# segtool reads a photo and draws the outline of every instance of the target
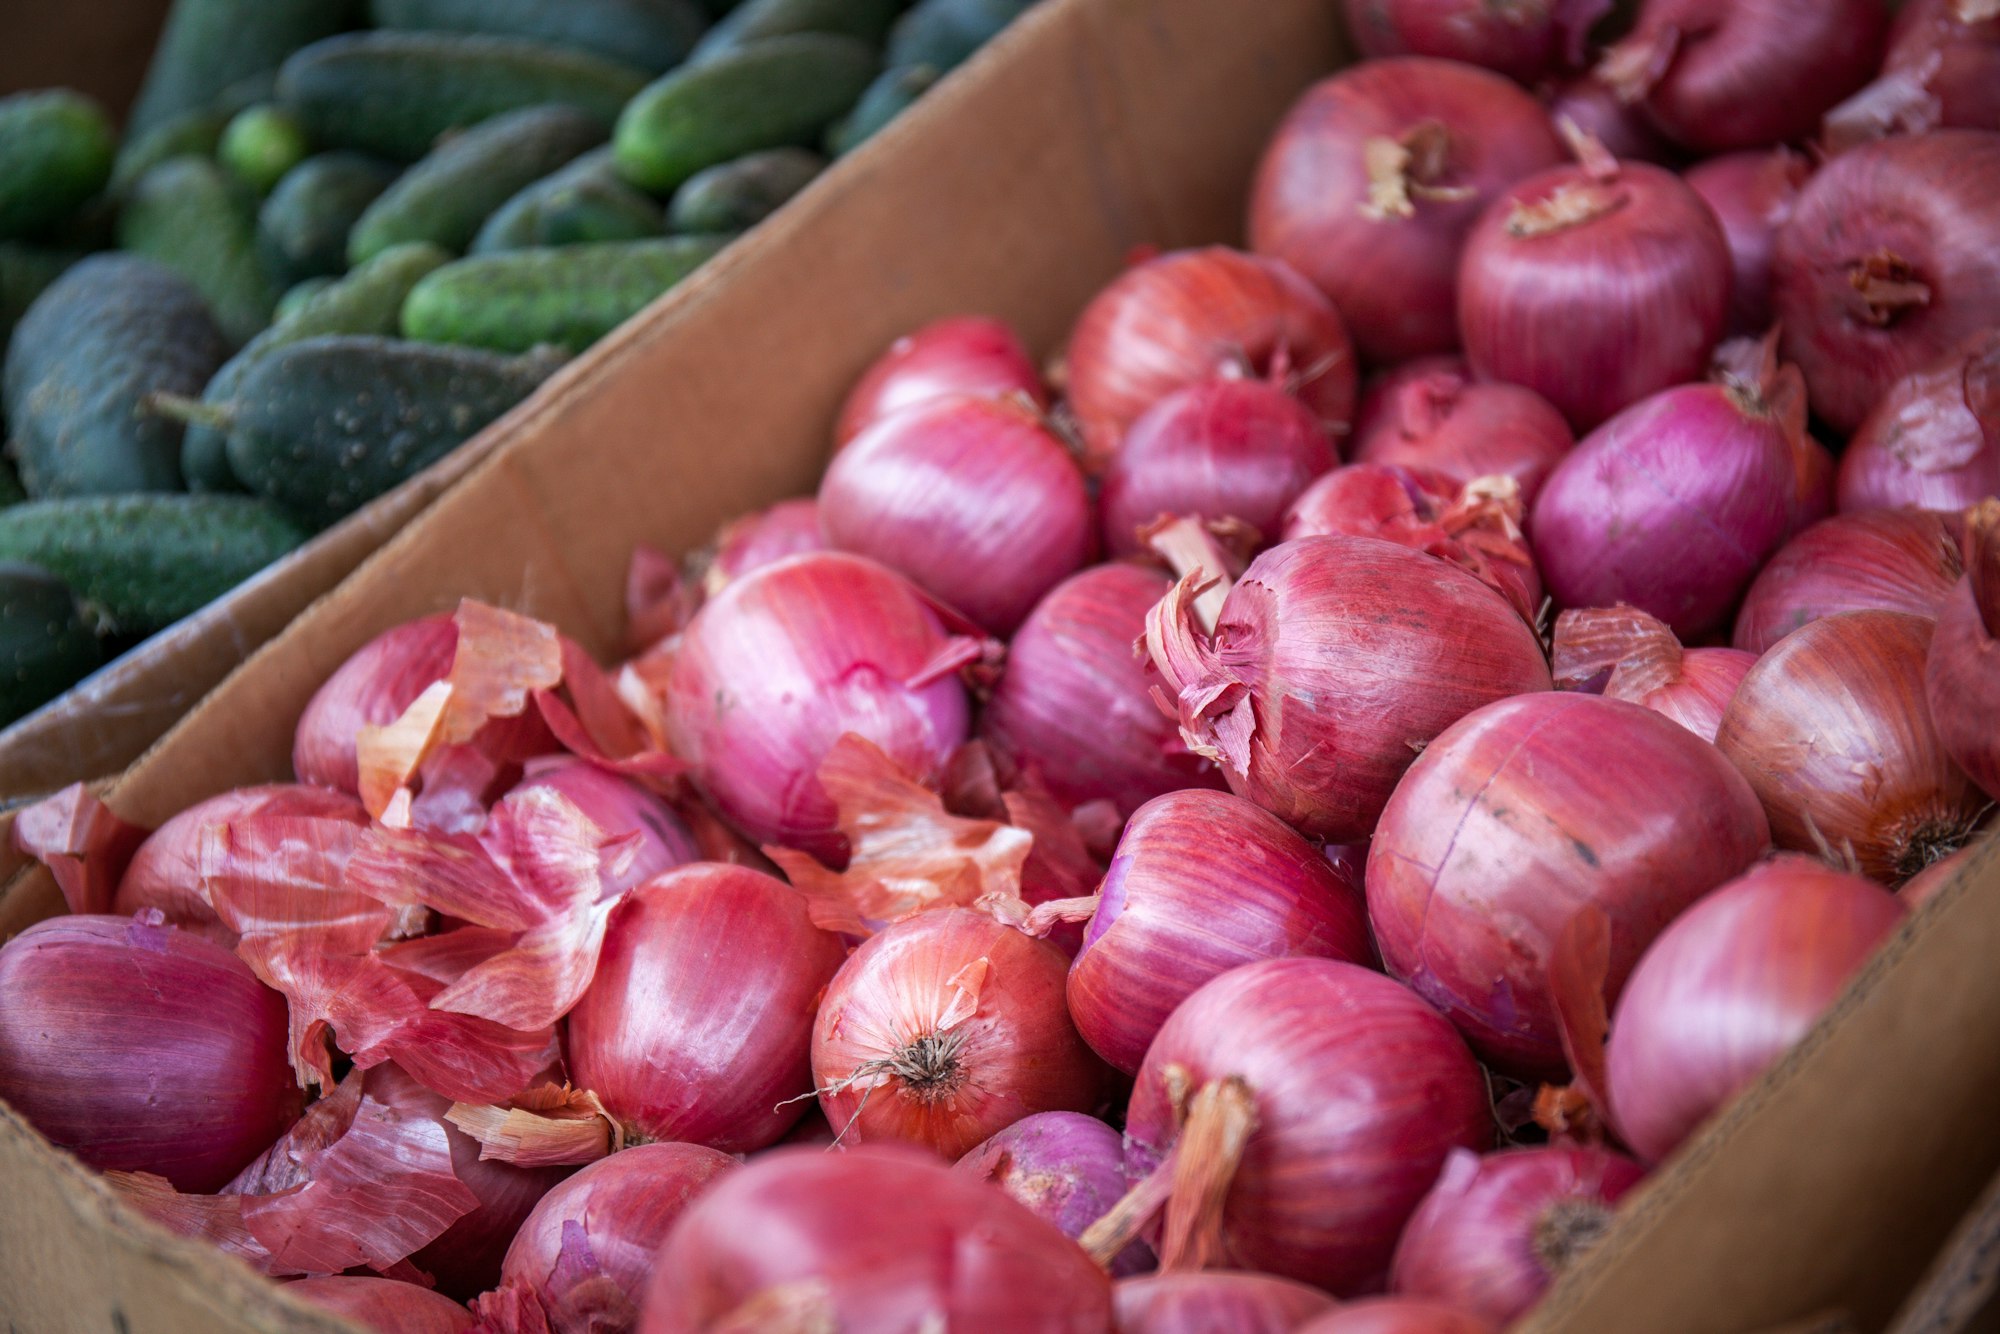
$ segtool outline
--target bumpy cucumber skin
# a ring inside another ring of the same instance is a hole
[[[889,37],[884,62],[892,68],[927,66],[943,74],[958,66],[1032,5],[1034,0],[922,0],[897,22]]]
[[[74,252],[51,250],[0,241],[0,352],[4,350],[17,323],[36,299],[81,257]]]
[[[314,528],[328,525],[430,465],[523,399],[562,362],[549,349],[519,357],[384,338],[335,336],[309,339],[277,349],[253,366],[238,387],[228,447],[233,470],[255,491]]]
[[[217,149],[217,161],[261,196],[269,193],[285,175],[310,156],[311,145],[303,128],[291,114],[275,106],[258,104],[239,113],[227,124]]]
[[[61,89],[0,97],[0,239],[24,239],[38,236],[70,216],[107,185],[116,151],[116,137],[106,113],[96,103],[79,94]]]
[[[129,635],[153,633],[204,605],[305,540],[306,533],[273,506],[252,497],[177,495],[100,496],[30,502],[0,511],[0,560],[24,561],[49,571],[70,586],[101,631]]]
[[[102,659],[102,648],[84,621],[71,592],[61,580],[34,565],[0,562],[0,728],[35,709],[96,669]]]
[[[645,82],[646,72],[599,57],[526,40],[453,33],[415,33],[379,30],[332,37],[296,52],[282,67],[278,81],[278,98],[298,115],[318,144],[364,151],[407,164],[425,156],[443,133],[466,128],[505,112],[546,103],[573,105],[609,124]]]
[[[153,391],[197,395],[227,354],[227,345],[195,287],[171,270],[135,255],[103,254],[80,261],[46,290],[17,325],[0,382],[23,481],[31,496],[58,497],[177,489],[181,483],[179,464],[181,425],[142,409],[142,401]]]
[[[541,246],[557,246],[658,237],[667,229],[660,204],[625,182],[618,174],[608,146],[588,152],[566,166],[518,191],[484,222],[467,253],[477,255]]]
[[[880,47],[892,24],[905,6],[902,0],[747,0],[711,28],[688,58],[693,62],[706,61],[754,42],[803,33],[817,33],[846,36]]]
[[[158,165],[139,180],[119,218],[118,237],[122,249],[155,260],[181,273],[203,294],[230,344],[240,346],[268,325],[279,292],[257,251],[253,200],[212,161],[184,156]]]
[[[175,0],[129,121],[129,132],[138,135],[183,112],[203,110],[217,105],[232,86],[279,65],[293,50],[344,30],[353,16],[352,0]]]
[[[671,200],[668,221],[674,232],[708,234],[745,230],[770,215],[819,175],[826,167],[825,159],[807,149],[788,147],[757,152],[701,171],[684,183]]]
[[[815,34],[771,38],[679,70],[651,84],[626,107],[613,138],[616,161],[625,178],[656,194],[667,195],[700,170],[764,149],[816,143],[828,125],[852,107],[878,71],[874,50],[852,38]]]
[[[376,28],[465,32],[535,40],[616,60],[655,74],[683,61],[707,27],[707,17],[692,0],[478,0],[370,0],[369,17]]]
[[[852,111],[828,131],[827,150],[838,157],[852,151],[885,127],[939,81],[939,74],[926,65],[886,70],[864,93]]]
[[[543,105],[502,114],[447,140],[390,186],[362,215],[349,237],[349,263],[360,264],[393,245],[424,241],[455,251],[465,251],[489,216],[517,192],[606,140],[607,124],[576,108],[563,105]]]
[[[310,277],[338,275],[347,268],[348,238],[359,218],[397,178],[398,169],[382,160],[358,153],[338,151],[313,156],[285,175],[262,204],[258,216],[258,243],[264,262],[281,277],[295,283]]]

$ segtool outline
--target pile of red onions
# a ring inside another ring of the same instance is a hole
[[[1932,718],[1945,753],[1990,796],[2000,801],[2000,730],[1992,725],[2000,705],[2000,500],[1987,499],[1969,515],[1966,526],[1966,575],[1943,601],[1926,668],[1926,692]]]
[[[1037,410],[1049,408],[1049,395],[1029,354],[1011,328],[1000,321],[982,316],[957,316],[938,320],[896,340],[857,380],[843,404],[835,429],[835,445],[844,445],[873,423],[903,410],[937,398],[964,395],[1000,400],[1018,397]]]
[[[1518,483],[1523,504],[1531,504],[1548,472],[1571,448],[1575,440],[1563,416],[1533,391],[1508,383],[1474,381],[1468,368],[1454,358],[1412,361],[1382,377],[1363,398],[1351,451],[1354,462],[1404,467],[1441,476],[1461,487],[1485,476],[1504,475]]]
[[[1931,366],[1896,382],[1882,397],[1848,442],[1838,474],[1838,506],[1844,512],[1912,506],[1953,512],[2000,493],[2000,329],[1981,332]]]
[[[1762,653],[1805,624],[1832,613],[1867,610],[1905,611],[1932,618],[1962,572],[1960,546],[1961,523],[1957,516],[1910,510],[1875,510],[1829,517],[1799,533],[1771,558],[1749,588],[1736,617],[1732,643],[1752,653]]]
[[[1685,648],[1664,623],[1633,607],[1616,607],[1563,612],[1556,621],[1552,667],[1557,688],[1582,690],[1641,705],[1670,718],[1704,740],[1713,742],[1730,699],[1756,658],[1756,653],[1721,647]]]

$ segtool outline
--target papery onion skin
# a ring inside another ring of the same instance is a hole
[[[789,558],[732,583],[694,616],[668,669],[663,700],[669,743],[725,817],[757,842],[794,846],[834,865],[844,860],[845,841],[836,828],[837,812],[815,776],[820,763],[839,736],[851,731],[862,735],[919,778],[930,777],[967,734],[969,707],[963,687],[949,674],[911,685],[948,644],[940,618],[905,579],[877,563],[846,554],[823,553]]]
[[[1177,1006],[1210,979],[1234,967],[1264,959],[1305,956],[1372,964],[1373,955],[1359,881],[1346,879],[1309,843],[1270,813],[1226,792],[1186,791],[1160,797],[1141,808],[1128,823],[1102,885],[1100,901],[1068,976],[1068,1004],[1078,1029],[1097,1053],[1126,1074],[1137,1072],[1153,1039]]]
[[[628,866],[606,879],[606,894],[620,894],[680,865],[700,859],[694,838],[668,803],[635,783],[584,760],[568,756],[530,762],[524,779],[508,792],[508,798],[531,792],[555,792],[570,802],[609,840],[635,833],[640,836]]]
[[[790,556],[828,549],[814,496],[782,501],[726,524],[719,534],[705,573],[705,582],[711,592],[744,575]]]
[[[332,673],[318,689],[299,718],[292,763],[300,781],[358,794],[360,782],[356,740],[363,726],[384,726],[394,721],[428,685],[449,675],[459,634],[451,613],[438,613],[396,626],[372,639]]]
[[[1942,603],[1926,669],[1926,691],[1932,717],[1945,751],[1990,797],[2000,800],[2000,500],[1988,500],[1967,518],[1967,572]]]
[[[1752,790],[1716,749],[1658,713],[1621,701],[1560,691],[1499,702],[1471,714],[1431,743],[1398,787],[1370,844],[1366,887],[1372,925],[1387,968],[1447,1015],[1490,1062],[1508,1072],[1556,1076],[1566,1067],[1548,973],[1557,940],[1575,913],[1595,905],[1610,926],[1606,994],[1614,1000],[1644,948],[1665,925],[1701,895],[1743,871],[1769,844],[1769,830]]]
[[[835,429],[835,445],[844,445],[876,421],[937,397],[966,394],[998,400],[1020,394],[1038,409],[1046,410],[1051,402],[1043,379],[1016,333],[1003,322],[985,316],[961,315],[937,320],[897,339],[857,380],[843,404]]]
[[[1518,482],[1523,504],[1531,504],[1550,471],[1572,447],[1576,440],[1563,416],[1541,396],[1522,386],[1498,382],[1474,382],[1470,371],[1441,367],[1422,375],[1412,375],[1381,387],[1377,417],[1359,429],[1351,451],[1354,461],[1404,467],[1435,473],[1462,487],[1483,476],[1506,475]]]
[[[1113,1298],[1119,1334],[1208,1334],[1212,1331],[1227,1331],[1231,1334],[1286,1334],[1307,1320],[1333,1308],[1333,1299],[1320,1289],[1269,1274],[1209,1270],[1148,1275],[1114,1283]]]
[[[740,866],[698,862],[634,890],[613,913],[593,983],[567,1018],[566,1052],[572,1084],[596,1092],[607,1109],[641,1138],[684,1140],[729,1152],[751,1151],[777,1141],[802,1115],[798,1097],[811,1089],[809,1050],[814,1007],[845,953],[838,939],[813,927],[802,895],[775,878]]]
[[[1551,119],[1560,126],[1565,119],[1598,141],[1616,158],[1673,167],[1679,164],[1686,154],[1651,122],[1641,106],[1626,104],[1612,88],[1588,72],[1553,87],[1545,93]]]
[[[751,1311],[798,1311],[821,1321],[793,1327],[867,1330],[874,1334],[913,1334],[938,1329],[1036,1329],[1058,1334],[1104,1334],[1111,1322],[1110,1281],[1073,1242],[1018,1203],[912,1148],[869,1145],[834,1155],[811,1149],[781,1150],[722,1180],[685,1213],[663,1249],[637,1334],[692,1334],[726,1327],[748,1329]],[[793,1293],[796,1306],[777,1305],[782,1293]]]
[[[1689,169],[1682,178],[1712,209],[1722,229],[1732,261],[1729,331],[1740,334],[1761,335],[1773,322],[1771,266],[1777,233],[1789,218],[1800,190],[1812,173],[1811,160],[1787,147],[1734,153],[1708,159]]]
[[[378,1334],[457,1334],[472,1327],[473,1317],[464,1307],[441,1295],[408,1282],[372,1277],[331,1276],[301,1279],[282,1286],[291,1297],[337,1314]]]
[[[1451,1025],[1401,984],[1354,964],[1296,957],[1247,965],[1214,978],[1179,1007],[1161,1030],[1139,1073],[1127,1118],[1127,1172],[1134,1180],[1153,1169],[1180,1133],[1168,1068],[1185,1070],[1189,1090],[1236,1075],[1245,1080],[1255,1103],[1256,1124],[1222,1207],[1220,1248],[1210,1263],[1278,1274],[1343,1295],[1364,1291],[1383,1277],[1398,1233],[1453,1147],[1484,1148],[1494,1133],[1484,1077]]]
[[[1888,884],[1906,878],[1961,845],[1987,799],[1944,750],[1925,701],[1924,671],[1936,623],[1927,617],[1892,611],[1856,611],[1823,617],[1788,635],[1766,652],[1746,676],[1724,717],[1716,744],[1745,775],[1763,803],[1779,848],[1851,856],[1864,874]]]
[[[2000,15],[1968,21],[1959,15],[1963,0],[1913,0],[1899,9],[1891,28],[1888,52],[1878,79],[1827,114],[1821,140],[1836,154],[1860,143],[1894,134],[1917,134],[1940,128],[2000,130]]]
[[[1286,262],[1334,300],[1363,356],[1378,365],[1450,350],[1458,344],[1454,301],[1459,255],[1468,231],[1489,201],[1509,184],[1564,161],[1563,147],[1545,110],[1529,94],[1497,74],[1455,61],[1406,56],[1354,65],[1306,91],[1275,132],[1260,161],[1249,207],[1251,248]],[[1402,167],[1375,160],[1400,148],[1407,156]]]
[[[229,951],[194,933],[138,919],[83,914],[40,921],[0,949],[0,1096],[47,1138],[98,1170],[146,1171],[164,1177],[182,1192],[210,1192],[222,1186],[297,1120],[303,1102],[288,1063],[286,1004]]]
[[[1941,130],[1864,145],[1827,163],[1803,189],[1790,222],[1780,231],[1773,266],[1775,303],[1783,331],[1784,354],[1804,371],[1815,413],[1841,433],[1852,433],[1895,382],[1927,366],[1993,323],[2000,301],[2000,134],[1969,130]]]
[[[1439,1179],[1404,1229],[1392,1267],[1391,1287],[1397,1294],[1430,1298],[1470,1311],[1504,1327],[1525,1314],[1560,1273],[1589,1249],[1611,1221],[1611,1207],[1646,1175],[1643,1167],[1624,1155],[1599,1147],[1550,1144],[1477,1156],[1462,1150],[1453,1152]]]
[[[1473,1314],[1439,1302],[1405,1297],[1371,1298],[1345,1305],[1298,1328],[1295,1334],[1500,1334],[1499,1327]]]
[[[1907,506],[1956,512],[2000,493],[2000,328],[1980,333],[1936,363],[1891,385],[1849,441],[1838,474],[1838,505],[1842,513]]]
[[[1748,1085],[1798,1041],[1906,914],[1903,905],[1881,887],[1804,857],[1786,856],[1761,865],[1694,906],[1663,933],[1641,961],[1615,1010],[1607,1053],[1610,1103],[1620,1135],[1644,1161],[1656,1162],[1673,1152],[1701,1123]]]
[[[1641,705],[1674,721],[1712,744],[1725,709],[1757,654],[1721,647],[1684,648],[1663,623],[1629,607],[1564,612],[1556,621],[1553,663],[1558,688],[1576,688]],[[1588,679],[1609,670],[1601,689],[1590,690]]]
[[[1736,616],[1732,642],[1738,648],[1761,654],[1800,627],[1823,616],[1847,611],[1890,610],[1933,617],[1963,570],[1958,541],[1962,526],[1958,516],[1911,510],[1880,510],[1831,516],[1802,531],[1775,554],[1752,583]]]
[[[1016,1121],[966,1153],[956,1164],[957,1170],[994,1185],[1073,1239],[1112,1208],[1125,1192],[1122,1138],[1117,1130],[1091,1116],[1066,1110],[1036,1113]],[[1134,1242],[1118,1255],[1108,1269],[1114,1279],[1151,1270],[1154,1258],[1143,1243]]]
[[[1465,62],[1490,69],[1527,85],[1561,68],[1581,46],[1591,24],[1609,5],[1570,3],[1564,0],[1375,0],[1345,0],[1347,29],[1364,56],[1374,59],[1407,55],[1426,56]]]

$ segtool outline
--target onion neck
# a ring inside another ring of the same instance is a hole
[[[1958,814],[1921,813],[1908,818],[1889,842],[1894,852],[1891,868],[1900,883],[1916,876],[1933,864],[1955,853],[1969,842],[1974,831],[1975,820]]]
[[[1360,206],[1363,215],[1377,221],[1415,216],[1417,202],[1459,202],[1473,197],[1476,192],[1469,187],[1448,185],[1444,182],[1450,171],[1451,142],[1449,130],[1442,122],[1433,119],[1422,121],[1397,138],[1377,135],[1363,143],[1364,166],[1370,186],[1367,197]]]
[[[935,1103],[951,1099],[966,1082],[967,1074],[962,1054],[968,1032],[963,1027],[918,1036],[892,1055],[859,1067],[855,1075],[886,1072],[898,1080],[903,1095],[925,1103]]]
[[[1884,249],[1847,264],[1847,277],[1854,296],[1849,308],[1858,320],[1872,327],[1888,328],[1910,313],[1928,306],[1932,289],[1921,280],[1916,266],[1893,252]]]
[[[1507,234],[1513,238],[1526,239],[1549,235],[1594,222],[1617,212],[1630,204],[1630,193],[1613,181],[1585,179],[1564,182],[1539,201],[1521,201],[1515,205],[1505,224]]]
[[[1611,1224],[1613,1214],[1609,1208],[1595,1199],[1568,1198],[1555,1202],[1536,1220],[1530,1241],[1538,1260],[1550,1274],[1559,1274],[1599,1241]]]
[[[1104,1268],[1164,1209],[1165,1221],[1159,1253],[1161,1272],[1188,1271],[1209,1267],[1223,1259],[1222,1210],[1257,1122],[1254,1094],[1240,1075],[1209,1081],[1189,1094],[1190,1077],[1184,1068],[1171,1064],[1164,1073],[1167,1096],[1180,1127],[1179,1135],[1159,1164],[1078,1238],[1080,1246]]]

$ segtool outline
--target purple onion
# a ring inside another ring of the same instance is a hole
[[[958,1159],[957,1169],[992,1183],[1070,1237],[1077,1238],[1123,1196],[1127,1187],[1123,1171],[1123,1142],[1118,1132],[1094,1117],[1072,1111],[1050,1111],[1029,1115],[1000,1131]],[[1145,1243],[1135,1241],[1117,1256],[1109,1268],[1114,1278],[1150,1271],[1155,1260]]]

